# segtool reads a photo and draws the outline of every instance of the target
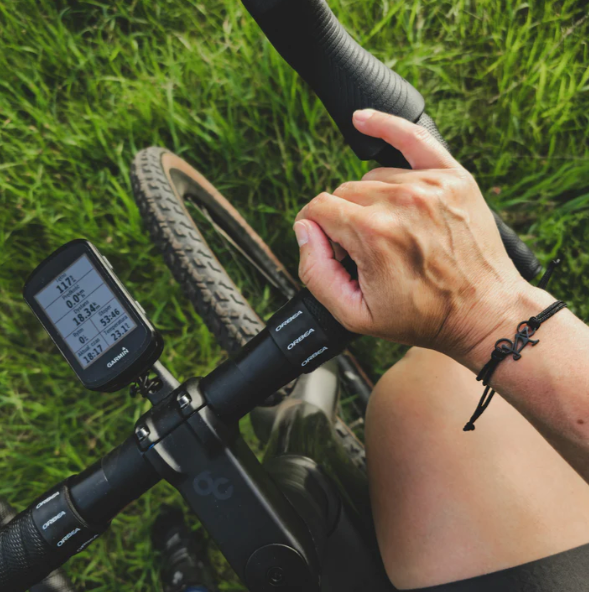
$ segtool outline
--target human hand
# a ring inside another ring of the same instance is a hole
[[[345,183],[332,193],[322,192],[299,212],[294,227],[301,250],[300,277],[317,299],[350,331],[371,335],[410,345],[418,345],[439,350],[460,360],[464,358],[511,317],[517,319],[522,302],[531,300],[533,288],[520,276],[504,248],[492,214],[472,176],[423,128],[398,117],[369,110],[354,113],[354,126],[364,134],[383,139],[402,152],[414,170],[379,168],[366,174],[361,181]],[[340,262],[344,250],[358,265],[358,280],[352,279]]]

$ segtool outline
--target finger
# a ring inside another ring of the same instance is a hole
[[[298,214],[295,221],[304,220],[311,220],[317,223],[332,241],[339,243],[343,248],[348,250],[354,243],[350,239],[355,238],[354,226],[357,220],[358,214],[362,207],[355,203],[325,192],[320,194],[308,203]]]
[[[362,181],[378,181],[391,184],[398,184],[410,182],[414,178],[420,178],[421,174],[421,171],[417,171],[410,169],[404,169],[383,167],[379,167],[368,172],[362,177]]]
[[[380,181],[366,181],[355,181],[344,183],[333,192],[335,196],[361,206],[368,206],[386,199],[392,188],[390,183],[384,183]]]
[[[318,224],[309,220],[301,220],[294,223],[294,228],[300,250],[299,276],[301,280],[312,293],[334,316],[343,325],[350,330],[356,330],[367,322],[366,316],[367,312],[358,281],[352,278],[340,262],[336,259],[329,239]]]
[[[402,118],[369,109],[354,112],[353,122],[357,130],[369,136],[382,139],[402,153],[413,169],[450,168],[456,168],[460,166],[445,148],[424,128]]]

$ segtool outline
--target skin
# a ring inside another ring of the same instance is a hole
[[[507,255],[489,209],[473,177],[424,129],[394,116],[367,110],[354,114],[354,126],[365,135],[381,138],[402,152],[414,170],[374,169],[360,180],[343,184],[331,193],[320,193],[300,211],[294,226],[301,252],[299,277],[348,330],[414,346],[409,356],[390,370],[375,388],[367,419],[367,445],[372,497],[381,552],[390,578],[399,589],[433,585],[495,571],[550,555],[589,542],[589,507],[589,374],[583,369],[589,356],[589,327],[565,309],[537,329],[538,346],[524,348],[521,360],[506,359],[500,364],[490,383],[500,394],[477,423],[476,432],[461,432],[483,390],[473,377],[489,359],[498,338],[513,338],[518,324],[545,309],[557,298],[525,282]],[[358,265],[358,280],[353,280],[339,262],[347,252]],[[451,521],[440,521],[438,516],[450,513]]]
[[[581,478],[542,437],[534,427],[503,398],[497,396],[479,421],[475,432],[463,433],[462,428],[482,391],[473,373],[447,356],[429,349],[412,348],[405,358],[387,372],[375,387],[366,418],[366,445],[373,513],[382,557],[390,578],[397,589],[421,588],[469,578],[524,564],[589,543],[589,489]],[[551,580],[551,589],[570,592],[582,589]],[[504,589],[496,582],[489,589]],[[525,582],[519,582],[522,591],[528,589]],[[584,569],[571,561],[571,568]],[[585,581],[586,573],[576,578]],[[530,581],[529,590],[537,588]]]

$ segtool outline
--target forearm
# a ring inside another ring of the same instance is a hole
[[[491,381],[491,386],[524,415],[584,479],[589,482],[589,327],[568,310],[562,310],[543,324],[534,336],[540,342],[534,346],[530,344],[522,350],[522,358],[516,361],[510,356],[499,364]],[[513,340],[518,323],[536,315],[557,299],[541,289],[531,288],[523,292],[511,306],[498,304],[496,314],[503,319],[500,327],[460,361],[477,373],[489,359],[496,341],[504,337]]]

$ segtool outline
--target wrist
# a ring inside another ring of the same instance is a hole
[[[506,290],[495,292],[493,299],[488,299],[480,305],[474,313],[475,318],[471,325],[468,338],[453,357],[459,362],[476,373],[487,363],[498,340],[504,338],[512,340],[516,333],[518,324],[538,314],[557,299],[544,290],[534,287],[523,279],[515,285]]]

